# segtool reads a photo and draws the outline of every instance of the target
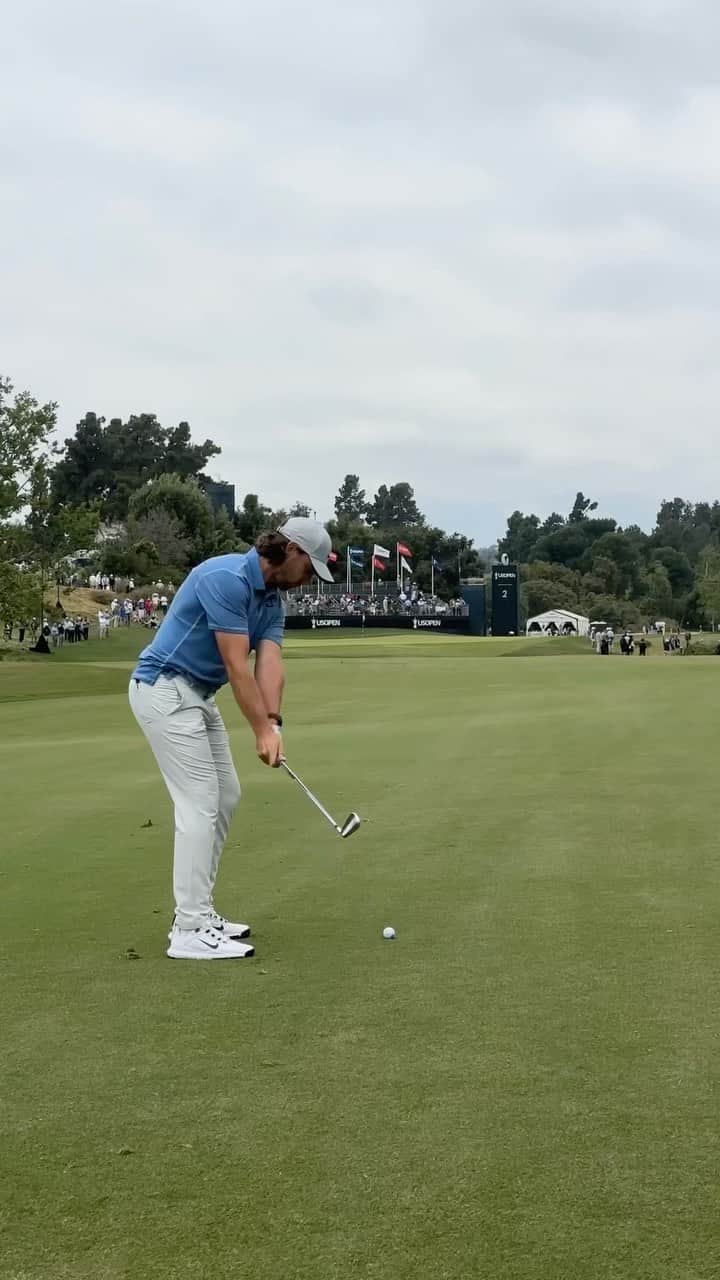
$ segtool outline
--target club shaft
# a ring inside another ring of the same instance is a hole
[[[336,831],[340,829],[334,819],[317,798],[290,767],[284,759],[281,763],[281,765],[311,801],[314,804]]]

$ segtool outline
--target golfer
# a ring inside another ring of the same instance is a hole
[[[226,728],[213,696],[228,681],[241,710],[255,734],[257,753],[265,765],[277,767],[282,756],[281,707],[284,678],[281,650],[284,628],[284,614],[279,592],[308,583],[314,574],[325,581],[333,580],[327,564],[332,542],[321,524],[306,518],[292,518],[276,532],[261,535],[254,550],[212,558],[194,568],[180,588],[151,644],[142,653],[129,685],[130,706],[151,747],[171,797],[175,814],[174,875],[175,918],[169,936],[168,957],[199,960],[250,957],[255,950],[243,940],[251,934],[248,925],[227,920],[214,909],[213,891],[231,819],[240,798],[240,787],[232,760]],[[255,652],[254,672],[249,665],[249,653]]]

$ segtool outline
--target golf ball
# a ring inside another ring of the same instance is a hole
[[[396,935],[394,928],[390,926],[386,926],[383,930],[383,938],[387,940],[395,939]]]

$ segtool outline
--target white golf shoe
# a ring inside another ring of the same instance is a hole
[[[250,936],[251,930],[249,924],[231,922],[212,909],[207,920],[207,926],[234,940],[243,940]],[[174,916],[168,935],[168,941],[171,941],[173,932],[176,927],[176,919]]]
[[[209,921],[210,926],[226,936],[236,940],[241,940],[250,936],[251,930],[249,924],[231,922],[213,909],[210,914]]]
[[[254,948],[211,927],[183,930],[174,925],[170,933],[167,954],[170,958],[182,959],[209,960],[239,958],[250,958],[254,956]]]

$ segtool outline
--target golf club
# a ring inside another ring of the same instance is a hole
[[[322,814],[340,836],[345,839],[351,835],[359,828],[361,821],[359,816],[355,812],[350,813],[342,826],[338,825],[330,814],[316,797],[289,766],[286,760],[282,759],[280,764]]]

